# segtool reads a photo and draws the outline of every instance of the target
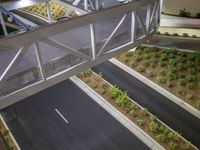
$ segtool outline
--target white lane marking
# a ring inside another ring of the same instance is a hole
[[[68,124],[69,123],[67,119],[60,113],[58,109],[55,109],[55,110],[62,119]]]

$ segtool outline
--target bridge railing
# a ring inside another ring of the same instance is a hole
[[[160,0],[141,0],[133,2],[91,13],[75,18],[42,27],[35,30],[18,35],[0,39],[0,61],[5,59],[0,65],[5,69],[0,69],[0,90],[1,95],[0,102],[0,109],[53,85],[64,80],[69,77],[85,69],[105,61],[117,55],[122,52],[139,45],[149,39],[157,29],[159,27],[160,19]],[[11,60],[9,53],[13,56]],[[6,65],[6,60],[10,60]]]

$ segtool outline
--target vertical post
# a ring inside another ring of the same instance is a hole
[[[48,19],[49,23],[52,23],[53,20],[51,14],[49,1],[46,1],[46,6]]]
[[[88,8],[88,0],[84,0],[84,8],[87,12]]]
[[[146,28],[147,34],[148,34],[150,26],[151,10],[151,5],[146,6],[147,8],[146,21]]]
[[[132,12],[131,15],[131,38],[132,44],[134,42],[135,38],[135,29],[136,31],[135,24],[135,18],[136,20],[135,16],[135,12]]]
[[[7,28],[6,27],[2,14],[1,10],[0,13],[0,20],[5,37],[6,36],[8,36]]]
[[[91,22],[90,27],[91,40],[92,54],[92,59],[94,60],[96,57],[96,43],[95,30],[95,25],[96,24],[92,23]]]
[[[39,43],[37,42],[33,44],[35,45],[34,46],[37,59],[38,63],[42,78],[42,80],[46,80],[45,75],[44,68],[43,67],[43,63],[41,55],[41,51],[39,45]]]
[[[99,9],[99,0],[95,0],[95,6],[97,12]]]

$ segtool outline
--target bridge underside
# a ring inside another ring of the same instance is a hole
[[[116,56],[120,53],[137,46],[149,39],[158,28],[160,19],[160,0],[141,0],[108,8],[98,11],[94,11],[72,19],[62,21],[42,27],[36,29],[25,33],[0,39],[0,109],[12,104],[38,92],[70,77],[85,69],[96,65]]]

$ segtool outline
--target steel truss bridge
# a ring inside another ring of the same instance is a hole
[[[0,13],[1,24],[3,29],[5,30],[5,36],[0,39],[0,109],[10,105],[38,92],[56,84],[85,69],[89,68],[105,61],[127,50],[135,47],[148,40],[155,33],[159,26],[162,2],[161,0],[145,0],[131,1],[127,3],[120,4],[115,1],[117,0],[109,0],[114,2],[110,4],[105,3],[108,0],[76,0],[72,2],[56,0],[57,2],[70,7],[64,16],[68,16],[72,10],[78,11],[81,15],[75,18],[61,20],[56,22],[52,20],[50,9],[47,1],[46,0],[49,24],[47,25],[32,29],[22,33],[9,35],[6,31],[6,28]],[[13,8],[9,5],[2,5],[5,9],[10,10]]]

